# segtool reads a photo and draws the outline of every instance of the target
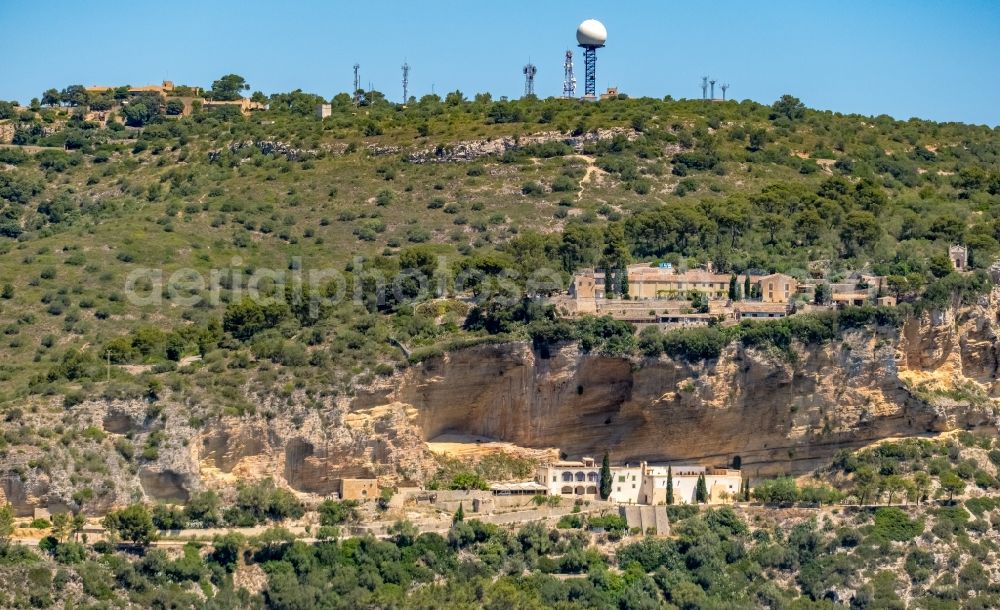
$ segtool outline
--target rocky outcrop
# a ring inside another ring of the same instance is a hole
[[[526,344],[482,346],[436,358],[408,371],[392,399],[407,405],[411,423],[427,440],[446,433],[490,437],[528,447],[556,447],[569,456],[612,454],[616,461],[679,460],[711,464],[739,461],[753,476],[805,472],[831,457],[838,449],[858,447],[883,438],[996,425],[992,398],[996,393],[998,357],[995,309],[983,305],[955,313],[929,313],[907,322],[902,329],[854,330],[827,345],[798,347],[793,358],[730,345],[718,360],[694,364],[664,358],[642,362],[584,354],[570,345],[543,358]]]
[[[526,343],[481,345],[435,357],[346,397],[312,400],[300,395],[258,403],[255,415],[219,417],[196,422],[185,405],[170,401],[95,401],[79,404],[63,415],[63,424],[87,432],[67,444],[28,438],[3,450],[4,467],[0,474],[0,501],[10,501],[22,516],[37,507],[83,509],[94,515],[136,500],[182,502],[200,489],[214,489],[231,498],[240,482],[268,478],[313,500],[337,491],[338,479],[376,477],[385,485],[427,479],[438,467],[425,442],[439,437],[493,439],[529,449],[555,449],[569,457],[610,453],[615,461],[670,460],[716,464],[738,461],[752,477],[805,472],[823,464],[840,449],[860,447],[880,439],[987,427],[996,431],[995,399],[999,396],[1000,344],[996,300],[987,299],[974,307],[927,313],[896,328],[852,330],[828,344],[796,347],[793,356],[730,345],[716,361],[689,363],[666,358],[639,360],[586,354],[573,344],[539,353]],[[23,430],[46,430],[61,406],[24,413]]]
[[[561,142],[571,147],[575,152],[582,152],[586,144],[615,138],[620,136],[632,141],[639,137],[639,133],[631,129],[619,128],[610,129],[598,129],[576,135],[554,131],[544,132],[518,137],[503,137],[487,139],[464,141],[417,150],[407,155],[406,160],[411,163],[471,161],[488,156],[499,156],[525,146],[555,142]]]
[[[230,153],[236,153],[248,148],[256,148],[264,155],[283,155],[290,161],[297,161],[316,157],[320,154],[318,150],[297,148],[285,142],[269,140],[246,140],[230,144],[226,149],[220,149],[209,151],[208,155],[209,161],[217,161],[221,156],[223,151],[226,150]]]

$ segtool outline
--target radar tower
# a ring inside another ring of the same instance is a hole
[[[605,46],[607,39],[607,30],[601,22],[593,19],[587,19],[578,26],[576,34],[578,45],[584,49],[584,66],[585,70],[584,89],[585,98],[596,100],[596,50]]]

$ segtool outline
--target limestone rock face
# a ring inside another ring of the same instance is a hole
[[[997,393],[998,348],[996,312],[990,305],[963,310],[931,313],[910,320],[900,329],[859,330],[845,333],[840,340],[822,346],[798,347],[793,358],[730,345],[717,361],[693,364],[663,358],[639,362],[580,353],[576,346],[564,347],[544,359],[527,344],[486,345],[448,354],[408,370],[391,399],[409,406],[409,420],[425,441],[446,433],[489,437],[532,448],[557,447],[568,456],[599,455],[608,450],[616,461],[679,460],[707,463],[728,463],[737,458],[753,477],[802,472],[816,466],[842,448],[856,448],[881,438],[996,425],[992,398]]]
[[[170,401],[93,401],[74,406],[69,413],[54,401],[49,407],[27,410],[15,425],[35,430],[50,430],[57,421],[97,431],[66,443],[31,438],[3,449],[0,500],[12,503],[21,516],[39,506],[54,510],[79,509],[95,515],[137,500],[182,502],[199,490],[214,489],[231,499],[239,482],[268,478],[310,500],[336,492],[337,479],[377,477],[382,485],[420,483],[438,468],[425,442],[440,437],[482,437],[538,450],[554,448],[569,457],[610,453],[614,461],[671,460],[717,464],[739,461],[751,477],[804,472],[824,463],[840,449],[860,447],[883,438],[979,428],[997,430],[996,402],[1000,394],[1000,336],[996,293],[973,306],[925,313],[896,328],[853,330],[828,344],[795,348],[793,356],[730,345],[716,361],[689,363],[666,358],[638,360],[583,353],[573,345],[540,353],[523,343],[478,346],[435,357],[346,397],[319,402],[297,395],[256,405],[257,415],[228,416],[196,421],[187,406]]]

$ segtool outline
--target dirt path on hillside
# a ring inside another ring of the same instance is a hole
[[[582,160],[586,165],[585,174],[581,179],[578,186],[579,189],[576,198],[579,202],[583,197],[585,185],[598,181],[603,171],[596,167],[594,159],[583,155],[569,155],[566,157]],[[593,177],[596,173],[598,175],[598,179],[594,180]]]

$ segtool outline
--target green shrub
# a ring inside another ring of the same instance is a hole
[[[874,518],[875,526],[873,530],[873,535],[879,538],[902,542],[911,540],[922,533],[924,529],[924,522],[920,520],[910,520],[905,512],[897,508],[891,507],[884,507],[877,510]]]
[[[357,523],[360,519],[360,515],[357,509],[358,505],[358,501],[350,500],[336,501],[327,499],[322,502],[317,509],[320,517],[320,523],[324,526],[336,526],[346,524]]]

